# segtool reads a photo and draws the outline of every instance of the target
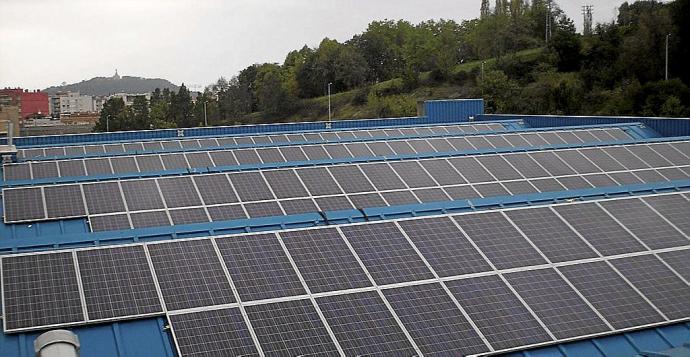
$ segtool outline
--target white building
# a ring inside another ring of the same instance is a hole
[[[59,92],[50,97],[50,107],[52,117],[58,117],[63,114],[94,112],[94,103],[92,97],[87,95],[82,95],[78,92]]]
[[[138,97],[142,97],[146,98],[147,101],[150,101],[151,97],[151,93],[130,94],[128,93],[117,93],[109,96],[108,95],[108,99],[115,98],[121,98],[124,102],[126,106],[130,106],[134,104],[134,99]]]

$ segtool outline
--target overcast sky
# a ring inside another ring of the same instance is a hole
[[[71,83],[98,76],[111,76],[117,68],[121,75],[165,78],[177,84],[183,82],[196,89],[211,83],[221,76],[230,77],[252,63],[281,62],[289,51],[305,45],[316,46],[324,36],[344,41],[363,31],[370,21],[386,19],[405,19],[415,23],[428,19],[446,18],[458,21],[478,17],[481,0],[195,0],[0,0],[0,87],[19,86],[32,89],[43,88],[63,82]],[[595,22],[612,20],[621,1],[604,0],[596,2],[594,11]],[[581,5],[595,3],[590,0],[559,0],[559,4],[581,29],[582,24]]]

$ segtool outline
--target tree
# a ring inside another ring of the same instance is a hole
[[[289,114],[294,107],[295,98],[292,96],[284,85],[282,69],[276,64],[264,64],[258,68],[254,86],[255,94],[258,100],[259,109],[266,115],[271,116],[285,116]]]
[[[122,113],[125,108],[125,102],[120,98],[110,98],[105,102],[101,111],[99,119],[94,128],[94,131],[99,132],[127,130],[127,127],[122,127]]]
[[[482,19],[486,18],[491,15],[491,11],[490,7],[489,0],[483,0],[481,1],[480,14],[480,18]]]
[[[173,122],[179,127],[195,127],[198,123],[192,114],[192,106],[193,106],[190,93],[182,82],[177,94],[171,97],[171,110],[173,114]]]
[[[136,96],[131,106],[133,118],[133,129],[139,130],[146,129],[150,129],[149,103],[145,96]]]

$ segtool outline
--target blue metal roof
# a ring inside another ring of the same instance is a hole
[[[30,224],[0,225],[0,254],[14,251],[65,248],[88,245],[114,244],[126,242],[189,237],[244,232],[249,230],[278,229],[300,225],[315,225],[363,220],[371,220],[479,209],[490,207],[531,204],[537,202],[552,202],[573,197],[586,198],[596,198],[671,190],[690,190],[690,180],[654,184],[622,186],[616,189],[596,189],[461,201],[336,212],[329,212],[323,215],[315,214],[254,219],[241,221],[212,223],[114,232],[88,233],[88,226],[85,219],[74,219]],[[176,356],[175,348],[164,318],[160,317],[132,321],[118,322],[77,327],[72,329],[80,338],[82,356]],[[644,355],[648,352],[661,353],[690,341],[690,323],[681,323],[673,325],[578,341],[513,353],[512,356],[625,356]],[[9,335],[0,334],[0,356],[34,357],[33,342],[39,333],[22,333]],[[147,135],[153,138],[173,137],[170,131],[161,131],[157,134],[112,133],[94,137],[84,136],[79,138],[77,142],[88,142],[105,140],[128,141],[138,141]],[[415,125],[423,122],[419,118],[387,119],[381,121],[350,121],[345,124],[334,122],[334,127],[351,128],[361,128],[379,125]],[[632,125],[636,141],[667,141],[650,128]],[[26,145],[65,145],[76,142],[73,138],[63,140],[52,137],[48,139],[35,138],[27,141]],[[275,124],[272,129],[281,128],[293,130],[312,130],[324,123]],[[253,130],[221,128],[217,131],[256,133],[267,129],[260,126],[252,126]],[[212,127],[193,131],[196,135],[217,135]],[[680,130],[663,134],[690,135],[688,131]],[[532,126],[540,126],[537,119],[525,122]],[[459,122],[443,118],[444,123]],[[513,130],[522,126],[514,124]],[[468,120],[465,116],[458,121]],[[523,119],[516,116],[509,119]]]

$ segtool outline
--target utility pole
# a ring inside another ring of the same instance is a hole
[[[665,51],[665,79],[667,82],[668,78],[669,56],[669,39],[671,35],[669,32],[666,36]]]
[[[593,5],[584,5],[586,6],[582,6],[582,11],[584,22],[583,31],[583,35],[588,36],[592,34],[593,14]]]
[[[204,122],[205,126],[208,126],[207,117],[207,111],[206,109],[207,101],[204,101]]]
[[[331,109],[331,88],[332,82],[329,82],[328,85],[328,121],[330,122],[332,118]]]
[[[547,10],[546,14],[545,23],[545,41],[547,45],[550,41],[551,37],[551,0],[547,0],[546,3]]]

